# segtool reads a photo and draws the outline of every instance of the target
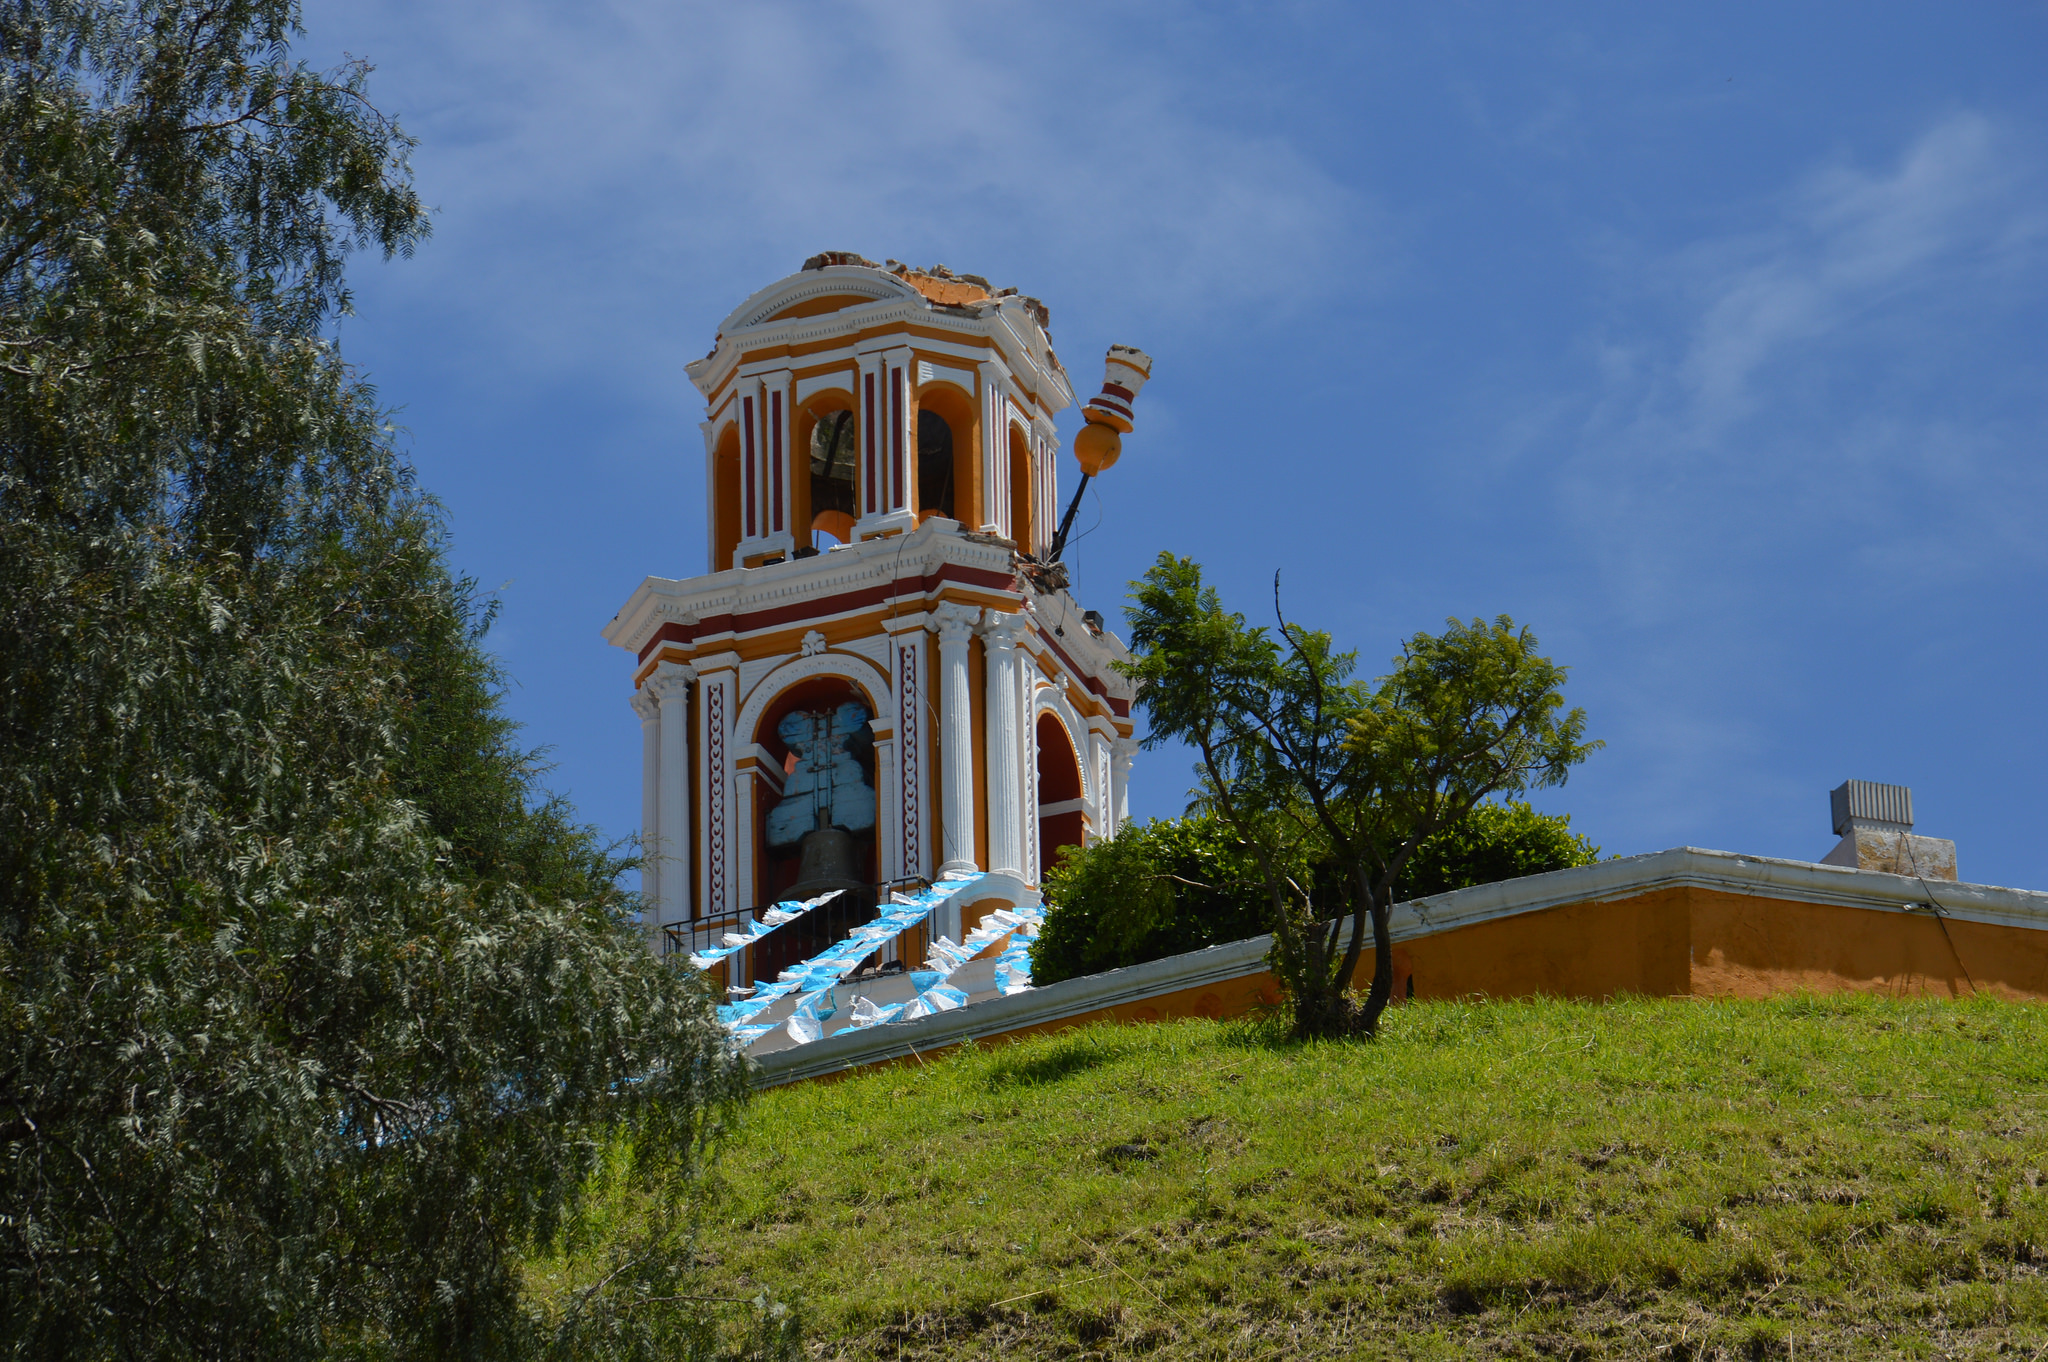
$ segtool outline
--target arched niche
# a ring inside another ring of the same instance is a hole
[[[922,385],[917,391],[919,457],[913,482],[917,489],[917,517],[920,522],[933,515],[945,515],[972,529],[983,523],[979,460],[976,456],[980,433],[977,405],[972,395],[952,383],[936,381]],[[942,468],[935,462],[927,463],[928,435],[936,429],[927,416],[942,422],[951,455]],[[926,501],[929,493],[948,480],[950,485],[949,506]]]
[[[764,710],[752,736],[759,755],[779,769],[784,785],[779,792],[766,781],[757,781],[757,900],[764,905],[786,898],[799,878],[802,836],[818,827],[842,827],[853,835],[854,855],[844,877],[870,886],[879,880],[879,805],[872,725],[878,713],[859,688],[843,677],[827,675],[808,679],[782,690]]]
[[[822,548],[851,542],[852,526],[861,514],[858,489],[859,453],[855,403],[851,391],[829,389],[811,396],[799,407],[792,449],[791,485],[797,547]]]
[[[1037,709],[1034,728],[1037,782],[1039,843],[1038,860],[1040,879],[1059,863],[1060,847],[1087,845],[1085,785],[1079,747],[1059,713],[1049,706]]]
[[[741,537],[741,467],[740,438],[737,425],[728,420],[717,436],[712,457],[712,494],[713,498],[711,572],[722,571],[734,566],[734,556]]]
[[[1013,422],[1008,426],[1010,515],[1009,537],[1020,550],[1027,553],[1036,553],[1034,535],[1038,519],[1035,497],[1037,481],[1034,473],[1028,436],[1020,424]]]
[[[794,755],[781,729],[783,720],[792,713],[832,711],[849,702],[858,704],[871,721],[888,712],[889,691],[886,679],[872,664],[854,654],[826,652],[788,662],[757,683],[742,705],[734,727],[739,749],[776,768],[786,788],[778,792],[767,773],[755,780],[751,824],[753,831],[755,883],[749,887],[755,906],[773,904],[798,877],[798,851],[769,845],[769,818],[786,797]],[[880,792],[877,788],[874,825],[859,834],[857,877],[869,885],[880,881]],[[809,944],[808,936],[794,931],[786,945],[756,959],[756,977],[767,978],[806,954],[789,954]],[[871,755],[864,757],[867,784],[876,787],[876,766]]]

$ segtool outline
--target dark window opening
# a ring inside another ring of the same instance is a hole
[[[920,511],[954,519],[954,451],[952,430],[943,417],[932,411],[920,410],[918,422],[918,479]]]
[[[854,413],[840,410],[821,417],[812,429],[810,460],[810,487],[811,527],[815,535],[821,532],[841,544],[850,542],[857,511],[855,484],[857,457]]]

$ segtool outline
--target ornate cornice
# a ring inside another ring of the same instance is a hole
[[[692,626],[728,616],[741,615],[889,585],[904,579],[931,577],[949,565],[1008,576],[1011,571],[1011,552],[1002,545],[948,532],[929,523],[910,535],[864,541],[829,554],[750,569],[734,569],[689,579],[646,578],[603,633],[607,641],[638,654],[664,625],[672,622]]]

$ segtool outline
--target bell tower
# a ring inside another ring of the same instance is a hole
[[[603,633],[635,658],[633,706],[643,723],[643,879],[651,946],[663,953],[713,939],[752,912],[826,888],[864,887],[870,897],[895,886],[985,872],[984,899],[959,914],[1030,901],[1060,847],[1112,836],[1125,816],[1133,689],[1113,668],[1126,649],[1069,594],[1058,558],[1056,417],[1076,396],[1051,342],[1046,305],[977,277],[828,252],[751,296],[723,320],[709,354],[686,368],[705,403],[706,572],[698,577],[645,579]],[[1113,347],[1105,390],[1084,409],[1083,479],[1112,462],[1151,362],[1140,351]],[[946,923],[957,941],[972,921]]]

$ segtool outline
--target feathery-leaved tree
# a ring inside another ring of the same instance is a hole
[[[298,13],[291,0],[5,0],[0,12],[0,1348],[18,1357],[669,1356],[704,1343],[682,1281],[685,1228],[655,1211],[597,1282],[543,1301],[526,1285],[522,1257],[575,1231],[582,1190],[631,1135],[632,1175],[660,1185],[687,1178],[745,1083],[694,985],[652,962],[630,927],[616,859],[538,786],[540,772],[503,717],[474,589],[447,570],[439,512],[413,485],[366,384],[341,361],[326,328],[348,302],[342,264],[355,248],[407,254],[428,230],[406,166],[409,138],[367,101],[364,65],[319,72],[291,60]]]
[[[1600,743],[1584,741],[1585,713],[1562,708],[1563,668],[1537,654],[1535,637],[1509,620],[1451,622],[1443,635],[1418,634],[1408,641],[1390,673],[1372,684],[1355,678],[1356,654],[1336,651],[1329,635],[1278,619],[1276,638],[1226,610],[1193,561],[1164,552],[1133,592],[1130,676],[1137,681],[1151,746],[1175,738],[1195,749],[1201,781],[1196,803],[1228,824],[1260,872],[1275,932],[1272,962],[1288,993],[1296,1033],[1306,1038],[1375,1033],[1392,991],[1391,913],[1405,869],[1425,842],[1462,822],[1481,801],[1559,784]],[[1374,975],[1363,1000],[1352,985],[1368,943],[1374,948]]]

